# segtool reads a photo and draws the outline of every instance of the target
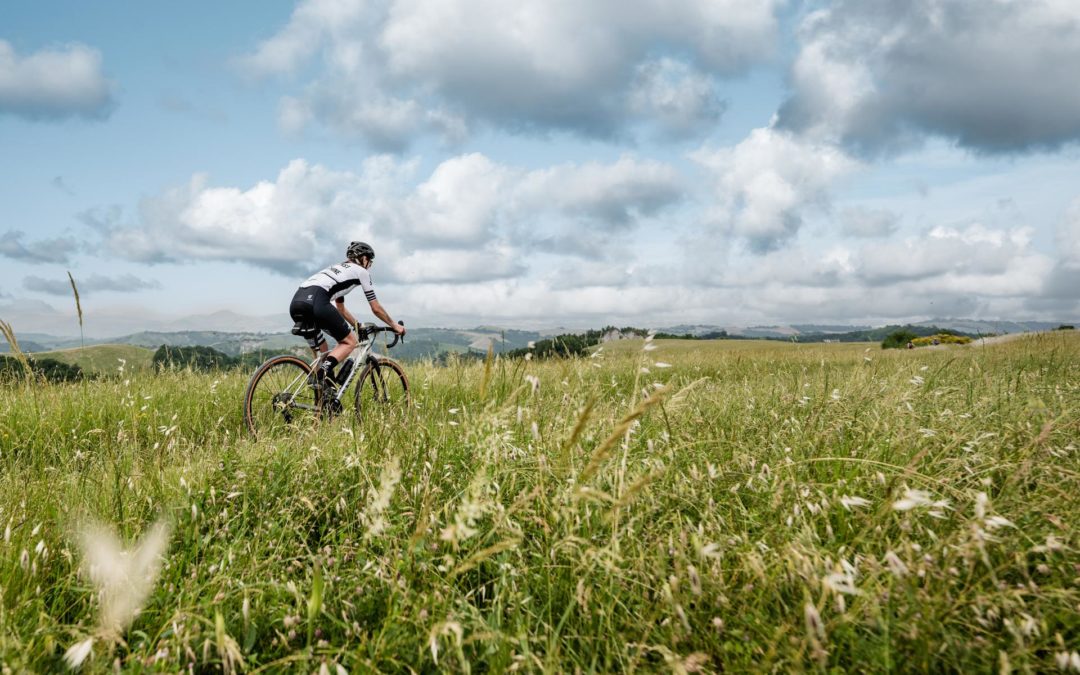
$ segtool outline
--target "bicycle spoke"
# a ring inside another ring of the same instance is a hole
[[[356,411],[358,416],[379,416],[387,420],[400,419],[406,412],[409,405],[408,382],[403,370],[397,363],[388,359],[380,359],[379,361],[370,363],[357,385],[356,396]]]
[[[318,415],[314,389],[308,382],[308,365],[298,358],[284,356],[275,358],[261,366],[249,384],[245,400],[245,419],[251,431],[258,435],[271,435],[277,431],[313,422]]]

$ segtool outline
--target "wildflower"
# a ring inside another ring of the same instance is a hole
[[[362,521],[367,527],[364,538],[369,538],[382,532],[388,526],[384,515],[390,503],[396,485],[400,482],[401,474],[399,462],[396,457],[392,457],[382,471],[380,477],[380,485],[373,495],[362,516]]]
[[[804,607],[804,613],[807,632],[812,635],[814,635],[820,640],[825,640],[825,629],[820,615],[817,609],[811,602],[807,602]]]
[[[901,560],[897,554],[890,550],[885,554],[884,559],[886,564],[893,575],[898,578],[902,578],[908,574],[909,570],[905,563]]]
[[[656,362],[653,364],[656,368],[660,368],[662,369],[671,367],[671,364],[664,362]]]
[[[540,379],[536,376],[531,374],[527,374],[524,379],[531,385],[531,391],[535,394],[538,390],[540,386]]]
[[[94,641],[93,636],[73,645],[64,653],[64,659],[69,669],[73,670],[77,670],[91,653]]]
[[[1041,553],[1057,551],[1063,549],[1063,544],[1052,534],[1046,536],[1046,541],[1044,545],[1036,546],[1033,550]]]
[[[127,550],[123,549],[113,533],[101,526],[93,525],[85,529],[80,542],[83,552],[85,570],[97,588],[101,599],[101,626],[106,629],[119,632],[126,628],[138,613],[154,584],[169,537],[168,526],[163,522],[157,522],[142,538],[134,548]]]
[[[851,510],[854,508],[861,508],[869,506],[871,502],[864,498],[856,496],[850,496],[845,494],[841,497],[840,501],[846,510]]]
[[[826,576],[822,581],[825,587],[837,593],[852,595],[858,595],[862,592],[854,585],[854,578],[852,574],[848,572],[836,572]]]
[[[463,631],[462,627],[458,622],[448,621],[433,626],[429,634],[429,646],[436,665],[438,664],[438,649],[439,651],[438,639],[440,636],[452,634],[457,645],[460,646],[463,636]]]
[[[908,511],[920,507],[931,507],[935,509],[948,508],[948,500],[933,500],[932,495],[928,492],[920,490],[905,489],[903,498],[893,503],[892,508],[898,511]],[[931,511],[931,515],[936,514],[940,517],[940,511]]]

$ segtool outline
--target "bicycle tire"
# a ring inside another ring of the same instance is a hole
[[[281,430],[305,424],[310,426],[320,415],[315,389],[309,384],[310,364],[296,356],[282,355],[266,360],[254,373],[246,389],[244,400],[244,418],[249,431],[256,437],[265,436]]]
[[[373,358],[368,361],[355,386],[355,411],[357,418],[362,420],[365,410],[379,409],[379,415],[385,418],[392,417],[404,417],[409,407],[410,401],[408,379],[401,365],[392,359],[384,358]]]

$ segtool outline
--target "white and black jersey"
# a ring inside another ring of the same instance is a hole
[[[351,262],[345,262],[332,265],[312,276],[302,283],[300,287],[305,288],[316,286],[325,289],[328,293],[332,302],[351,292],[357,286],[361,286],[368,301],[375,301],[376,297],[369,272],[358,264]]]

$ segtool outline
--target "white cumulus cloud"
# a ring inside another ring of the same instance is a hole
[[[37,120],[58,119],[76,116],[95,118],[107,116],[113,104],[112,95],[113,84],[105,78],[102,69],[102,56],[98,50],[78,43],[44,49],[21,57],[9,42],[0,39],[0,112]]]
[[[710,218],[715,225],[745,240],[754,251],[765,251],[777,248],[796,234],[801,226],[804,210],[816,205],[821,206],[828,203],[828,191],[834,181],[857,166],[856,162],[835,146],[806,139],[776,128],[757,128],[743,141],[732,147],[700,150],[692,155],[695,160],[712,172],[715,182],[715,201]]]
[[[714,80],[739,74],[773,56],[780,0],[644,0],[629,6],[603,0],[393,0],[376,4],[355,0],[308,0],[299,4],[286,26],[239,60],[242,70],[257,76],[296,74],[315,62],[316,73],[282,110],[283,125],[294,125],[308,118],[294,114],[301,108],[314,119],[346,136],[360,136],[383,150],[400,150],[411,134],[436,133],[453,140],[476,124],[489,124],[505,130],[564,130],[596,137],[615,137],[643,117],[656,122],[662,130],[681,136],[701,131],[717,120],[722,109],[716,97]],[[679,54],[678,58],[655,56],[662,53]],[[388,112],[392,126],[383,127]]]
[[[142,201],[132,223],[116,213],[83,218],[102,235],[106,249],[128,259],[152,263],[209,260],[236,261],[294,276],[308,272],[339,257],[346,242],[356,239],[368,240],[379,249],[380,267],[391,281],[409,284],[436,281],[471,281],[522,276],[529,252],[547,248],[549,233],[566,235],[559,255],[591,257],[599,249],[683,198],[677,172],[668,165],[625,157],[611,163],[564,164],[532,171],[495,162],[481,153],[472,153],[449,158],[435,167],[426,178],[417,176],[417,164],[379,155],[366,161],[359,172],[337,171],[301,160],[291,161],[274,179],[246,188],[213,186],[206,175],[195,175],[189,183]],[[585,230],[592,236],[574,242],[569,235]]]
[[[983,0],[916,0],[898,3],[891,0],[838,0],[806,16],[800,28],[800,49],[792,68],[793,94],[780,110],[780,125],[872,154],[897,150],[927,135],[944,137],[970,149],[987,152],[1012,152],[1038,148],[1054,148],[1080,139],[1080,90],[1074,84],[1080,68],[1080,4],[1066,0]]]

